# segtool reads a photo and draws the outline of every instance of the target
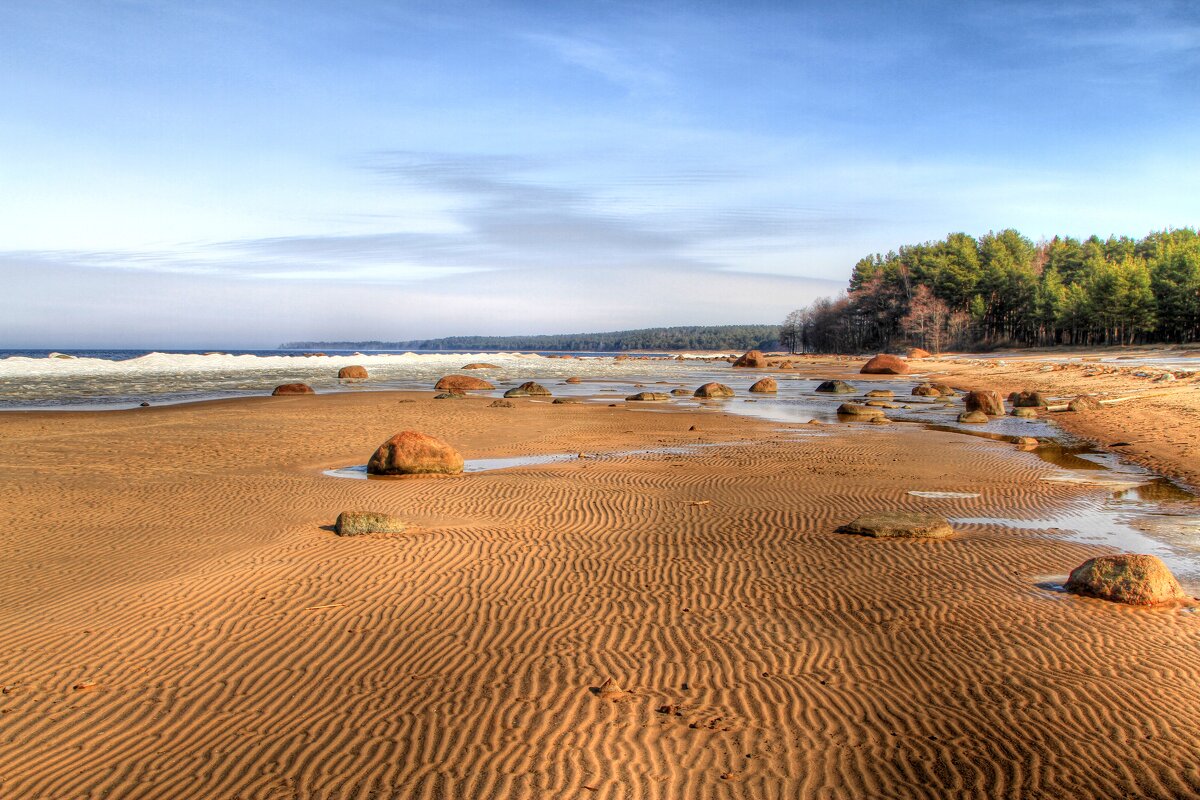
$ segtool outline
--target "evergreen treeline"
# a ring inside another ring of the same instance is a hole
[[[777,325],[729,325],[725,326],[682,326],[596,333],[560,334],[521,336],[459,336],[434,339],[394,342],[372,341],[344,342],[294,342],[281,345],[281,349],[425,350],[512,351],[548,351],[611,352],[641,350],[661,351],[680,350],[726,350],[769,349],[778,343],[779,329]]]
[[[930,350],[1004,346],[1128,344],[1150,342],[1190,342],[1200,339],[1200,237],[1193,228],[1155,232],[1139,240],[1123,237],[1075,239],[1066,236],[1035,244],[1011,228],[976,239],[964,233],[949,234],[944,240],[903,247],[897,252],[863,258],[855,265],[846,295],[823,299],[789,314],[781,329],[781,343],[796,350],[825,352],[885,351],[904,341]]]

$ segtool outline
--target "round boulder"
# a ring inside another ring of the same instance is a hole
[[[768,377],[759,380],[749,387],[749,392],[754,393],[777,393],[778,389],[778,385],[776,380]]]
[[[889,354],[878,354],[865,363],[860,370],[861,374],[890,374],[897,375],[906,374],[910,371],[907,363],[900,357]]]
[[[444,391],[490,390],[495,388],[492,384],[484,380],[472,376],[460,375],[447,375],[440,379],[435,385],[435,390]]]
[[[989,417],[981,411],[977,410],[972,410],[960,414],[957,419],[958,423],[975,424],[985,424],[989,421]]]
[[[733,367],[744,368],[764,368],[768,366],[768,363],[762,352],[758,350],[750,350],[733,362]]]
[[[940,397],[942,393],[936,388],[930,384],[924,383],[913,388],[911,393],[915,396]]]
[[[1187,599],[1187,595],[1166,565],[1157,556],[1140,554],[1119,554],[1094,558],[1085,562],[1071,572],[1065,587],[1068,592],[1121,603],[1146,606]]]
[[[1009,401],[1014,407],[1021,408],[1032,408],[1045,407],[1049,405],[1049,399],[1043,393],[1036,391],[1023,391],[1019,392],[1014,392],[1009,395]]]
[[[906,512],[875,512],[860,516],[851,522],[837,529],[837,532],[880,538],[943,538],[953,535],[954,531],[946,519],[930,514]]]
[[[1005,412],[1003,400],[998,392],[990,390],[976,390],[968,393],[964,400],[967,412],[979,411],[989,416],[1003,416]]]
[[[304,383],[293,383],[276,386],[272,393],[272,396],[307,394],[315,394],[314,390],[308,385]]]
[[[712,398],[733,397],[735,394],[732,388],[726,385],[716,382],[709,382],[697,388],[693,395],[698,398]]]
[[[849,384],[841,380],[829,380],[822,383],[816,387],[815,391],[823,393],[856,393],[857,390]]]
[[[368,373],[364,366],[357,365],[341,367],[338,373],[338,380],[364,380],[368,378]]]
[[[450,475],[462,473],[464,462],[462,456],[448,444],[432,436],[414,431],[403,431],[390,438],[375,451],[367,465],[368,475],[408,475],[441,474]]]
[[[873,390],[866,392],[865,396],[869,398],[884,398],[889,399],[894,397],[895,393],[891,390]]]
[[[1035,408],[1027,407],[1018,407],[1013,409],[1012,416],[1022,418],[1037,418],[1037,412]]]
[[[839,406],[836,413],[840,416],[867,418],[884,417],[884,412],[882,409],[854,403],[845,403]]]
[[[580,377],[573,376],[569,377],[565,380],[565,383],[570,384],[579,384],[583,381]]]

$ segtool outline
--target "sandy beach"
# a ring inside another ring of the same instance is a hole
[[[1043,478],[1054,466],[1012,444],[904,424],[803,425],[629,403],[560,405],[523,399],[496,409],[487,397],[435,402],[429,392],[377,392],[230,400],[122,411],[6,413],[0,422],[0,796],[16,798],[393,798],[1200,797],[1200,615],[1178,607],[1146,609],[1069,596],[1055,588],[1073,568],[1103,548],[1003,521],[1055,513],[1095,489]],[[1111,443],[1119,429],[1128,455],[1175,477],[1198,484],[1194,382],[1181,380],[1171,393],[1059,418],[1068,428]],[[575,458],[447,478],[359,480],[327,476],[325,470],[364,463],[381,441],[406,428],[435,434],[471,460],[557,453]],[[1161,387],[1127,374],[1048,371],[1035,359],[993,367],[939,360],[922,367],[961,386],[1125,393]],[[957,523],[955,537],[939,541],[882,541],[834,532],[863,511],[897,509],[996,522]],[[412,523],[404,534],[338,538],[330,526],[347,508],[393,512]],[[829,377],[851,377],[858,364],[810,361],[801,369]]]

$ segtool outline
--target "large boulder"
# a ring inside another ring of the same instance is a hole
[[[839,406],[836,413],[840,416],[865,418],[884,417],[884,412],[881,408],[852,403],[845,403]]]
[[[407,523],[395,516],[378,512],[356,511],[344,511],[339,514],[335,524],[335,533],[340,536],[347,536],[377,533],[401,533],[407,528]]]
[[[968,393],[964,399],[966,412],[979,411],[989,416],[1002,416],[1006,414],[1003,400],[998,392],[991,390],[976,390]]]
[[[830,380],[822,382],[814,391],[824,393],[856,393],[857,391],[853,386],[841,380]]]
[[[985,424],[989,422],[989,417],[981,411],[977,410],[973,410],[959,414],[956,420],[960,423],[973,424]]]
[[[665,401],[670,400],[670,395],[662,393],[650,392],[640,392],[633,395],[625,397],[626,401],[642,402],[659,401]]]
[[[1156,605],[1162,603],[1187,599],[1187,595],[1165,564],[1157,556],[1140,554],[1121,554],[1098,557],[1088,560],[1071,572],[1065,587],[1068,592],[1122,603],[1138,605]]]
[[[909,360],[918,359],[922,359],[932,357],[931,353],[921,348],[912,348],[907,352],[907,357]]]
[[[435,390],[444,391],[490,390],[495,388],[492,384],[484,380],[472,376],[460,375],[447,375],[440,379],[435,385]]]
[[[733,397],[735,394],[734,390],[728,386],[717,382],[709,382],[697,388],[693,395],[698,398],[710,398]]]
[[[462,456],[448,444],[432,436],[414,431],[402,431],[385,442],[375,451],[367,465],[368,475],[390,475],[457,474],[462,472],[464,463]]]
[[[338,373],[339,380],[364,380],[369,377],[368,372],[363,366],[357,365],[341,367]]]
[[[762,352],[758,350],[750,350],[733,362],[733,367],[744,368],[764,368],[768,366],[768,363]]]
[[[954,530],[946,519],[931,514],[908,512],[875,512],[860,516],[851,522],[837,529],[837,532],[880,538],[943,538],[953,535]]]
[[[1015,408],[1032,408],[1045,407],[1049,405],[1049,398],[1039,391],[1022,391],[1010,393],[1008,400]]]
[[[551,396],[551,392],[536,382],[529,381],[504,393],[504,398],[532,396],[540,396],[544,397]]]
[[[754,393],[777,393],[778,389],[778,385],[775,379],[767,377],[759,380],[749,387],[749,392]]]
[[[1081,395],[1068,402],[1067,410],[1073,412],[1078,412],[1096,410],[1101,407],[1098,398],[1088,395]]]
[[[272,396],[292,395],[303,394],[315,394],[314,390],[308,385],[304,383],[292,383],[276,386],[272,393]]]
[[[906,374],[910,371],[907,363],[900,357],[889,354],[879,354],[866,362],[860,370],[861,374],[890,374],[897,375]]]

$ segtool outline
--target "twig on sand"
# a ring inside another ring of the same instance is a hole
[[[709,505],[713,502],[710,500],[695,500],[691,501],[687,501],[687,504],[691,506],[698,506]]]

